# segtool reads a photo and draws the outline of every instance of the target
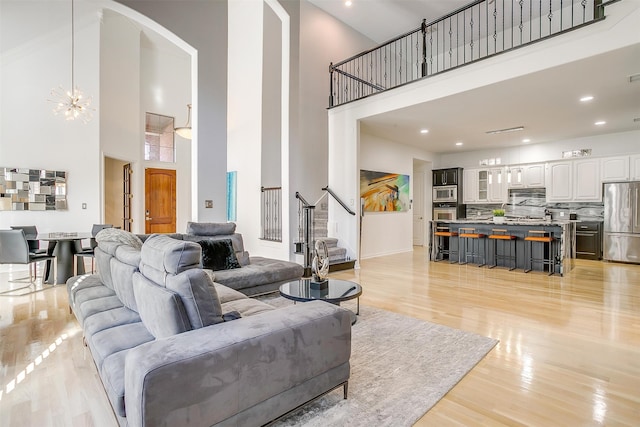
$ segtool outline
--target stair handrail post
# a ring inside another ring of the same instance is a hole
[[[334,69],[333,62],[331,62],[329,67],[330,83],[329,108],[334,106],[334,99],[333,95],[334,91],[333,75]]]
[[[427,74],[427,57],[426,40],[426,36],[427,28],[426,19],[423,19],[422,22],[421,26],[422,40],[422,54],[423,58],[421,66],[421,74],[424,78]]]
[[[303,206],[304,226],[304,277],[311,277],[311,270],[313,254],[313,250],[312,246],[314,241],[313,221],[315,206],[309,205]]]

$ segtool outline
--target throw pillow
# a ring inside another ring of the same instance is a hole
[[[206,236],[229,235],[235,233],[236,228],[236,224],[231,222],[227,223],[209,223],[187,222],[186,234],[191,235]]]
[[[142,241],[134,234],[130,232],[120,229],[116,228],[106,228],[98,232],[94,239],[100,244],[102,242],[115,242],[131,246],[139,250],[142,248]]]
[[[225,239],[221,240],[200,240],[198,242],[202,248],[202,261],[204,269],[210,269],[215,271],[233,269],[241,267],[236,256],[230,239]]]

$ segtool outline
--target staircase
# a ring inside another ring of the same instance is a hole
[[[326,243],[329,254],[330,272],[350,269],[354,269],[355,260],[346,259],[346,248],[338,247],[338,239],[327,237],[328,210],[326,201],[316,206],[314,214],[314,235],[316,240],[322,240]]]

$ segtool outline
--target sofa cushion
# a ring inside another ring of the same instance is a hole
[[[202,269],[193,269],[182,273],[178,275],[167,275],[166,284],[167,289],[174,291],[181,297],[183,303],[192,328],[196,329],[222,322],[222,310],[217,293],[208,275]]]
[[[215,271],[232,269],[241,267],[235,253],[230,239],[212,240],[207,239],[196,242],[202,247],[202,264],[203,268]]]
[[[154,283],[177,293],[181,298],[191,326],[194,329],[222,322],[222,309],[211,280],[207,273],[200,268],[200,260],[201,248],[197,243],[186,241],[180,241],[159,235],[150,237],[145,243],[141,252],[140,273]]]
[[[68,299],[70,307],[75,310],[76,301],[75,300],[76,293],[82,290],[90,288],[103,288],[105,287],[100,280],[99,276],[90,274],[85,274],[72,277],[67,281],[67,287]]]
[[[135,322],[109,328],[96,333],[91,336],[86,336],[87,345],[88,344],[97,367],[101,372],[103,361],[109,356],[123,350],[129,349],[150,341],[154,341],[154,336],[148,331],[142,322]]]
[[[134,311],[138,311],[133,290],[133,284],[132,280],[134,273],[138,271],[141,257],[140,251],[129,246],[122,245],[116,249],[116,256],[111,259],[110,267],[113,286],[115,292],[122,302],[124,306]]]
[[[114,410],[118,416],[122,417],[126,416],[124,400],[125,368],[125,360],[130,348],[110,355],[104,360],[100,373],[107,395]]]
[[[165,274],[177,274],[190,269],[201,267],[201,247],[193,242],[176,240],[166,236],[160,235],[153,235],[146,240],[141,251],[140,270],[144,276],[159,284],[164,284]]]
[[[242,299],[248,299],[248,297],[244,294],[228,287],[215,282],[213,282],[213,286],[217,294],[219,300],[221,304],[231,301]]]
[[[142,247],[142,241],[134,234],[130,232],[120,229],[116,228],[105,228],[96,234],[95,240],[99,244],[102,242],[115,242],[129,246],[139,249]]]
[[[303,273],[303,267],[298,264],[292,262],[258,257],[251,257],[251,263],[239,269],[218,271],[216,273],[216,282],[237,290],[254,287],[266,284],[275,284],[297,279],[301,277]]]
[[[163,338],[191,330],[191,326],[181,299],[177,293],[163,287],[157,285],[147,279],[141,273],[135,272],[133,279],[133,289],[138,306],[140,316],[145,326],[155,338]]]
[[[251,298],[244,299],[239,299],[227,302],[221,305],[224,313],[228,313],[234,311],[239,312],[242,317],[246,317],[255,315],[261,313],[274,310],[275,308],[265,303],[255,299]]]
[[[217,223],[195,222],[187,222],[186,234],[193,235],[202,236],[206,236],[229,235],[235,233],[236,228],[236,224],[231,222],[227,223]]]
[[[117,296],[114,294],[110,296],[100,297],[94,299],[90,299],[79,304],[77,302],[74,312],[78,321],[82,324],[90,317],[98,313],[115,308],[122,307],[123,305]]]
[[[116,249],[118,245],[111,242],[107,242],[107,244],[100,245],[94,249],[94,255],[97,269],[97,273],[100,279],[103,284],[113,290],[113,282],[111,276],[110,262],[114,255]],[[111,246],[113,249],[113,254],[108,250],[111,249],[107,246]]]
[[[114,327],[131,323],[136,323],[141,322],[140,315],[136,312],[129,309],[123,306],[119,307],[97,313],[87,318],[83,325],[83,329],[85,336],[91,336],[98,332]]]

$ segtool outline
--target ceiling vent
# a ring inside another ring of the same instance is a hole
[[[486,131],[486,134],[496,134],[512,132],[520,131],[524,130],[524,126],[519,126],[515,127],[496,130]]]

